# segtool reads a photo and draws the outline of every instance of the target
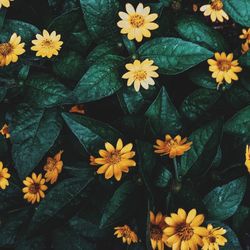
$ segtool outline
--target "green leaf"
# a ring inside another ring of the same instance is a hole
[[[121,135],[121,134],[113,128],[107,124],[101,122],[87,117],[71,114],[67,113],[63,113],[62,116],[65,121],[71,130],[75,135],[86,150],[88,152],[93,153],[97,153],[100,148],[104,147],[105,142],[116,143],[119,137],[120,139]]]
[[[250,105],[249,105],[235,114],[232,118],[228,120],[224,126],[224,132],[238,136],[249,136],[250,134]]]
[[[46,223],[52,220],[58,219],[60,215],[59,215],[62,210],[67,206],[72,204],[75,198],[76,200],[79,196],[86,192],[86,188],[90,185],[94,178],[91,174],[86,178],[72,178],[64,180],[60,182],[48,192],[43,200],[39,204],[31,220],[30,225],[30,231],[36,230]]]
[[[154,101],[150,106],[146,112],[145,115],[149,120],[151,126],[155,135],[161,136],[165,136],[166,133],[172,134],[176,134],[177,133],[182,129],[182,125],[180,116],[177,110],[170,99],[165,88],[163,87]]]
[[[53,62],[53,70],[56,75],[61,78],[73,80],[79,80],[86,69],[85,64],[84,58],[78,53],[74,51],[65,51],[67,52],[62,52],[58,57],[57,56]]]
[[[204,197],[203,201],[206,206],[208,212],[209,218],[216,220],[225,220],[232,216],[235,213],[239,206],[244,196],[246,189],[246,179],[245,177],[241,177],[232,181],[225,185],[218,187],[214,189]]]
[[[250,51],[246,53],[239,58],[240,65],[248,67],[250,67]]]
[[[122,86],[122,81],[121,76],[118,70],[118,68],[124,59],[117,57],[113,57],[93,65],[89,69],[83,76],[78,83],[76,87],[73,92],[74,99],[75,97],[78,103],[82,103],[86,102],[95,101],[111,95],[118,91]]]
[[[157,177],[155,181],[155,185],[158,187],[162,188],[166,188],[170,182],[172,178],[172,173],[164,166],[163,168],[163,165],[160,173]]]
[[[6,13],[7,12],[6,9],[1,8],[0,13],[0,29],[2,29],[5,19]]]
[[[6,87],[2,87],[1,85],[0,90],[0,103],[2,101],[7,93],[7,88]]]
[[[248,207],[243,206],[239,206],[237,211],[235,213],[233,217],[233,228],[236,232],[240,232],[241,228],[244,227],[244,223],[245,223],[247,219],[250,214],[250,208]]]
[[[21,36],[23,42],[27,43],[28,44],[34,39],[36,34],[40,33],[40,31],[33,25],[22,21],[16,20],[7,19],[6,21],[5,19],[4,25],[1,31],[0,37],[0,41],[3,42],[9,41],[10,38],[13,33],[17,33],[17,35]]]
[[[162,2],[164,6],[167,7],[171,4],[173,0],[160,0],[161,4]]]
[[[19,241],[17,246],[16,246],[15,250],[42,250],[46,249],[46,238],[43,236],[37,236],[39,237],[30,238],[24,239],[26,240]]]
[[[101,220],[100,224],[100,228],[103,228],[115,225],[115,224],[123,219],[128,217],[130,213],[132,202],[131,204],[131,200],[133,200],[135,194],[136,188],[135,184],[131,181],[126,181],[118,188],[117,188],[112,197],[107,204],[104,210]]]
[[[120,10],[119,2],[116,0],[101,0],[96,1],[90,0],[80,0],[80,4],[84,15],[84,19],[88,28],[89,31],[93,38],[97,40],[99,39],[111,37],[114,39],[113,35],[117,33],[118,33],[118,28],[116,22],[117,22],[115,17],[118,15],[118,11]]]
[[[191,42],[188,42],[178,38],[156,38],[147,42],[140,47],[138,51],[139,55],[142,59],[149,59],[154,60],[154,62],[159,68],[160,73],[164,74],[173,75],[183,72],[192,67],[200,63],[213,56],[213,53],[205,48]]]
[[[204,126],[194,131],[190,136],[188,140],[193,142],[191,149],[184,154],[181,158],[179,169],[179,175],[182,176],[186,175],[189,171],[189,174],[197,176],[202,175],[210,166],[217,152],[218,147],[221,138],[222,122],[221,120],[215,120],[217,121],[210,122]]]
[[[194,16],[186,15],[181,17],[177,20],[176,27],[177,31],[183,39],[188,40],[194,43],[196,43],[215,51],[224,51],[228,48],[227,47],[224,40],[222,35],[212,28],[206,25],[198,18]]]
[[[70,92],[66,87],[59,82],[53,77],[47,74],[35,74],[37,75],[32,75],[25,81],[24,85],[26,90],[25,97],[26,101],[27,101],[40,108],[50,107],[58,105],[65,103]]]
[[[15,167],[18,173],[20,178],[23,179],[30,174],[30,173],[37,165],[42,158],[53,145],[59,134],[61,129],[61,121],[57,115],[56,111],[52,110],[34,109],[26,105],[21,105],[15,112],[12,116],[12,120],[10,122],[11,135],[12,147],[12,156],[15,163]]]
[[[223,0],[224,8],[225,12],[236,22],[246,27],[250,27],[250,17],[249,12],[250,14],[250,1],[248,0],[240,0],[242,1],[234,0]]]
[[[181,106],[181,113],[189,120],[193,122],[204,116],[210,115],[209,114],[209,110],[213,107],[215,106],[221,95],[219,91],[215,90],[201,88],[196,90],[184,99],[184,100]]]

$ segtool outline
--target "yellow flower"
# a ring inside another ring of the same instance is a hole
[[[165,155],[169,155],[170,158],[175,158],[176,156],[180,156],[182,155],[191,148],[192,142],[185,143],[187,142],[187,138],[186,137],[182,139],[180,135],[175,136],[175,138],[173,138],[168,134],[166,134],[165,139],[165,141],[163,141],[159,139],[156,140],[156,144],[158,145],[154,145],[155,151],[153,152],[160,154],[161,154],[161,156]]]
[[[115,227],[114,229],[115,231],[114,236],[115,234],[117,238],[122,238],[123,243],[127,243],[129,245],[132,243],[136,243],[138,242],[138,238],[135,232],[131,230],[131,229],[128,225],[124,225],[124,226]]]
[[[123,12],[118,13],[121,19],[117,24],[120,29],[121,27],[121,34],[128,34],[128,39],[131,40],[136,39],[137,42],[141,42],[144,36],[148,38],[152,36],[150,30],[154,30],[158,28],[160,26],[152,21],[157,20],[158,14],[149,14],[150,12],[150,7],[144,7],[142,3],[139,3],[136,9],[129,3],[126,4],[126,9],[127,13]]]
[[[0,188],[4,190],[4,188],[5,190],[8,185],[9,187],[9,183],[7,179],[11,178],[10,177],[10,174],[8,172],[8,168],[4,168],[3,165],[3,164],[0,160]]]
[[[232,84],[232,80],[238,80],[238,77],[236,73],[238,73],[242,71],[242,69],[239,65],[238,60],[233,60],[233,53],[228,54],[227,56],[225,52],[220,53],[216,52],[215,55],[215,59],[217,60],[209,59],[208,58],[209,70],[211,72],[213,72],[212,77],[216,79],[216,81],[218,84],[218,86],[222,84],[224,79],[228,84]]]
[[[128,72],[123,75],[122,78],[124,79],[128,79],[127,82],[127,86],[131,86],[134,82],[134,87],[137,92],[140,90],[141,85],[144,89],[148,89],[150,84],[151,85],[155,85],[155,81],[152,79],[159,77],[158,73],[154,72],[159,68],[157,66],[153,65],[154,61],[153,60],[145,59],[142,63],[138,60],[136,60],[132,63],[126,64],[125,66],[128,71]]]
[[[156,217],[153,212],[150,212],[150,235],[151,245],[153,249],[154,250],[158,248],[158,250],[164,250],[164,243],[167,239],[167,237],[164,233],[164,230],[166,227],[167,226],[165,222],[165,216],[163,216],[161,212],[157,212]]]
[[[37,51],[36,56],[46,57],[50,58],[54,55],[58,56],[58,51],[60,50],[63,43],[64,42],[60,41],[61,37],[61,35],[57,35],[55,31],[53,31],[50,35],[47,30],[43,30],[43,34],[42,35],[38,34],[36,36],[37,40],[32,40],[32,43],[35,45],[31,47],[31,50],[36,51]]]
[[[15,33],[13,33],[9,41],[10,42],[1,43],[0,46],[0,67],[6,66],[8,65],[12,62],[14,63],[18,61],[18,56],[19,56],[25,52],[24,45],[25,45],[24,43],[20,43],[22,38]]]
[[[245,161],[245,166],[247,167],[249,174],[250,172],[250,150],[249,145],[246,146]]]
[[[44,167],[45,172],[46,170],[45,179],[46,177],[46,182],[50,182],[52,184],[56,182],[58,178],[58,176],[61,172],[63,167],[63,161],[61,160],[61,156],[63,152],[61,149],[53,158],[48,156],[46,165]]]
[[[204,16],[210,16],[211,19],[213,23],[214,22],[217,20],[220,22],[222,22],[225,20],[223,19],[229,20],[229,17],[223,9],[223,4],[221,0],[212,0],[210,4],[205,5],[201,6],[200,11],[203,12],[204,12]]]
[[[85,114],[84,106],[82,105],[75,105],[74,107],[73,105],[69,111],[70,113],[74,113]]]
[[[26,178],[23,182],[23,183],[25,186],[22,190],[24,194],[24,199],[27,199],[27,201],[32,203],[33,204],[36,202],[40,202],[40,199],[45,197],[44,191],[48,190],[47,189],[47,186],[43,184],[45,184],[45,180],[46,179],[42,178],[42,174],[39,174],[38,176],[34,173],[32,173],[31,179],[30,177],[26,177]]]
[[[203,244],[202,250],[218,250],[219,248],[219,246],[224,246],[227,241],[227,239],[221,235],[224,235],[226,232],[226,230],[222,228],[216,227],[218,228],[212,228],[214,227],[210,224],[208,224],[207,229],[207,235],[202,238]]]
[[[135,152],[131,151],[133,147],[132,143],[126,144],[128,145],[123,146],[123,143],[121,139],[118,139],[116,146],[116,149],[113,145],[108,142],[105,143],[105,146],[106,150],[99,150],[99,155],[102,157],[98,158],[95,158],[95,163],[99,165],[101,165],[97,171],[98,174],[104,174],[105,172],[105,179],[110,179],[114,174],[115,180],[120,181],[122,176],[122,172],[128,173],[129,171],[129,167],[133,167],[137,165],[135,161],[131,159],[135,156]]]
[[[245,41],[242,45],[242,53],[244,54],[248,52],[249,51],[250,39],[250,28],[246,29],[248,30],[244,29],[242,30],[242,34],[238,37],[241,39],[245,40]]]
[[[8,139],[9,138],[10,138],[9,128],[7,124],[4,124],[4,125],[0,131],[0,132],[4,137]]]
[[[242,54],[244,54],[248,52],[250,48],[249,49],[249,45],[250,43],[246,42],[242,44],[242,51],[241,49]]]
[[[168,235],[167,243],[173,248],[171,249],[180,250],[189,250],[198,249],[198,245],[201,246],[203,245],[201,236],[207,236],[207,229],[204,227],[200,227],[204,220],[204,215],[201,214],[197,215],[196,209],[190,210],[188,214],[184,210],[180,208],[177,213],[171,213],[171,217],[166,217],[165,221],[167,225],[164,231],[165,234]]]
[[[15,0],[0,0],[0,10],[2,7],[3,6],[7,8],[11,7],[10,6],[10,2]]]
[[[95,161],[96,158],[95,157],[91,155],[89,159],[90,163],[90,165],[94,166],[98,165]]]

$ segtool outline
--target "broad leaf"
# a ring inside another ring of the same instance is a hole
[[[171,173],[165,166],[161,166],[161,171],[155,180],[155,185],[158,187],[162,188],[166,188],[169,184],[172,178],[172,174]]]
[[[147,42],[140,47],[138,51],[139,55],[141,59],[149,59],[154,60],[154,62],[159,68],[160,73],[164,74],[173,75],[183,72],[192,67],[200,63],[213,56],[213,53],[205,48],[191,42],[188,42],[178,38],[156,38]]]
[[[225,185],[218,187],[214,189],[204,197],[203,201],[208,211],[209,218],[216,220],[225,220],[230,217],[235,213],[239,206],[244,196],[246,189],[246,179],[247,178],[243,177],[232,181]]]

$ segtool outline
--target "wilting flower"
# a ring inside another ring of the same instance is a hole
[[[115,231],[114,236],[115,234],[117,238],[122,238],[123,243],[127,243],[129,245],[132,243],[136,243],[138,242],[138,238],[135,232],[132,230],[131,229],[128,225],[124,225],[124,226],[115,227],[114,229]]]
[[[204,220],[204,215],[201,214],[197,215],[196,209],[191,209],[187,215],[186,211],[180,208],[177,213],[171,213],[171,217],[166,217],[165,221],[168,226],[164,229],[164,233],[168,236],[167,242],[173,249],[178,250],[189,250],[198,249],[198,245],[201,246],[203,245],[201,236],[207,236],[207,229],[204,227],[200,227]]]
[[[18,61],[18,56],[19,56],[25,52],[24,45],[25,45],[24,43],[20,43],[22,38],[15,33],[14,32],[8,42],[2,43],[0,45],[0,67],[6,66],[10,64],[12,62],[14,63]]]
[[[210,16],[210,17],[213,23],[214,22],[217,20],[220,22],[222,22],[225,20],[223,19],[229,20],[229,17],[223,9],[223,4],[221,0],[212,0],[210,4],[204,5],[199,9],[201,10],[199,11],[204,12],[204,16]]]
[[[9,128],[7,124],[4,124],[4,125],[0,131],[0,132],[4,137],[8,139],[9,138],[10,138]]]
[[[131,86],[133,84],[136,91],[139,91],[141,85],[144,89],[148,89],[150,84],[151,85],[155,85],[155,81],[152,79],[159,77],[158,73],[154,72],[159,68],[157,66],[153,65],[154,61],[152,60],[147,59],[142,62],[138,60],[136,60],[132,63],[126,64],[125,66],[128,71],[128,72],[123,75],[122,78],[124,79],[128,79],[127,82],[127,86]]]
[[[186,137],[182,139],[180,135],[175,136],[175,138],[173,138],[168,134],[166,134],[165,139],[165,141],[163,141],[159,139],[156,140],[156,144],[158,145],[154,145],[155,151],[153,152],[160,154],[161,154],[161,156],[165,155],[169,155],[170,158],[175,158],[176,156],[180,156],[182,155],[191,148],[192,142],[187,142],[187,138]]]
[[[108,142],[105,143],[105,149],[107,150],[99,150],[99,155],[102,157],[98,158],[95,158],[95,163],[99,165],[101,165],[97,171],[98,174],[105,174],[105,179],[110,179],[114,174],[115,180],[120,181],[122,176],[122,172],[128,173],[129,171],[129,167],[133,167],[136,166],[136,162],[132,159],[135,155],[135,151],[132,151],[133,145],[132,143],[126,144],[128,145],[123,146],[123,141],[119,138],[116,145],[116,148],[111,144]]]
[[[121,29],[121,33],[124,34],[128,34],[128,39],[131,40],[136,39],[137,42],[141,42],[144,36],[148,38],[152,36],[150,30],[154,30],[158,28],[160,26],[152,21],[157,20],[158,14],[149,14],[150,12],[150,7],[144,7],[142,3],[139,3],[136,9],[129,3],[126,4],[126,9],[127,13],[123,12],[118,13],[121,19],[117,24]]]
[[[10,6],[10,2],[15,0],[0,0],[0,10],[2,7],[3,6],[7,8],[11,7]]]
[[[250,149],[249,145],[246,146],[245,161],[245,166],[247,167],[249,174],[250,172]]]
[[[63,167],[63,161],[61,160],[61,156],[63,152],[61,149],[53,158],[48,156],[46,165],[44,167],[45,172],[46,170],[45,179],[46,177],[46,182],[50,182],[52,184],[56,182],[58,178],[58,176],[61,172]]]
[[[167,226],[165,222],[165,216],[163,216],[161,212],[157,212],[156,217],[153,212],[150,212],[150,235],[151,245],[153,249],[154,250],[158,248],[158,250],[164,250],[164,242],[166,241],[167,237],[164,233],[164,230],[166,227]]]
[[[248,52],[250,48],[249,45],[250,43],[246,42],[244,43],[243,43],[241,47],[242,47],[242,51],[241,49],[242,54],[244,54]]]
[[[198,11],[198,5],[197,4],[193,4],[192,8],[193,6],[193,11],[196,12]]]
[[[8,172],[8,168],[4,168],[3,165],[3,164],[0,160],[0,188],[4,190],[4,188],[5,190],[8,185],[9,187],[9,183],[8,179],[10,178],[10,174]]]
[[[42,35],[38,34],[36,36],[37,39],[36,40],[32,40],[32,43],[35,45],[31,47],[31,50],[36,51],[37,51],[36,56],[46,57],[50,58],[54,55],[56,56],[58,55],[58,51],[60,50],[63,43],[64,42],[60,41],[61,37],[61,35],[57,35],[55,31],[53,31],[50,35],[47,30],[43,30],[43,34]]]
[[[222,228],[216,227],[218,228],[212,228],[214,227],[210,224],[208,224],[207,229],[207,235],[202,238],[203,245],[202,250],[218,250],[219,248],[219,246],[223,246],[226,244],[227,240],[226,238],[221,235],[224,235],[226,232],[226,230]]]
[[[242,45],[242,52],[243,54],[248,52],[249,51],[250,39],[250,28],[246,29],[244,29],[243,28],[242,33],[239,37],[241,39],[245,40],[245,41]]]
[[[69,112],[74,113],[85,114],[84,106],[82,105],[75,105],[73,106],[72,106],[70,110],[69,111]]]
[[[212,77],[216,79],[216,81],[218,84],[218,86],[222,84],[224,79],[228,84],[232,84],[232,80],[238,80],[238,77],[236,73],[238,73],[242,71],[242,69],[239,65],[238,60],[233,60],[233,53],[228,54],[227,56],[225,52],[220,53],[216,52],[215,55],[215,60],[213,59],[208,59],[209,69],[209,71],[213,72]]]
[[[40,202],[40,199],[45,197],[45,195],[44,191],[48,190],[47,189],[47,186],[43,184],[45,184],[45,180],[46,179],[42,178],[42,174],[39,174],[38,176],[34,173],[32,173],[31,179],[30,177],[26,177],[26,178],[23,182],[23,183],[25,186],[22,190],[24,194],[24,199],[27,199],[27,201],[32,203],[33,204],[36,202]]]

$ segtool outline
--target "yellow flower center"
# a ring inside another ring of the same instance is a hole
[[[56,160],[52,158],[51,158],[47,160],[47,164],[45,165],[44,170],[49,171],[53,171],[55,168],[56,164]]]
[[[152,239],[157,241],[162,239],[163,232],[161,227],[159,225],[155,225],[151,224],[150,229],[150,235]]]
[[[228,71],[231,67],[231,62],[226,60],[221,60],[217,62],[218,66],[218,68],[222,71]]]
[[[211,8],[218,11],[222,9],[223,8],[223,4],[221,0],[216,0],[211,3]]]
[[[146,79],[147,78],[147,74],[146,71],[142,70],[138,70],[140,71],[136,71],[134,74],[134,78],[137,80],[140,80],[141,81]]]
[[[139,28],[140,27],[144,24],[145,20],[143,16],[138,14],[133,14],[135,15],[131,16],[130,20],[130,24],[135,28]]]
[[[9,43],[4,43],[0,44],[0,54],[4,56],[5,56],[9,55],[12,51],[13,48],[11,44]]]
[[[50,39],[46,39],[42,41],[41,46],[45,48],[48,48],[53,49],[54,48],[53,43],[54,42]]]
[[[190,227],[190,225],[185,223],[181,223],[183,224],[179,224],[176,228],[176,231],[179,236],[180,236],[182,240],[188,240],[192,238],[190,237],[192,237],[194,233],[192,227]]]
[[[29,187],[29,192],[33,194],[35,194],[39,192],[40,188],[40,184],[38,183],[33,183],[35,184],[31,184]]]
[[[121,158],[120,151],[115,151],[111,153],[110,153],[107,157],[108,162],[111,164],[116,164],[120,162],[121,160]]]

